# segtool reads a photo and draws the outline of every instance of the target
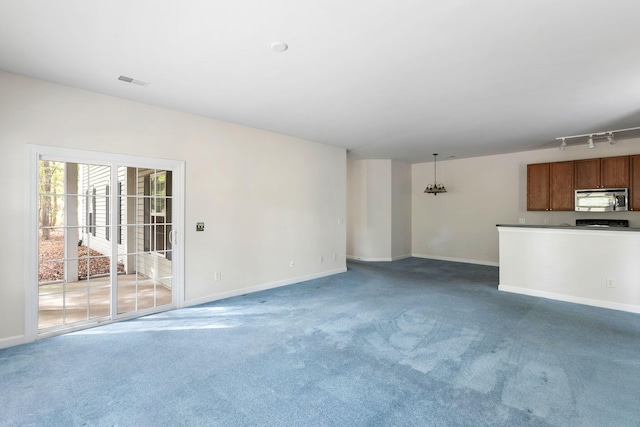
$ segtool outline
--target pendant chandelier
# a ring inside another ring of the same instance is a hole
[[[436,195],[439,193],[446,193],[447,191],[444,185],[442,184],[438,184],[437,181],[436,167],[437,157],[438,154],[433,154],[434,158],[434,183],[432,184],[428,184],[424,192],[425,193],[433,194]]]

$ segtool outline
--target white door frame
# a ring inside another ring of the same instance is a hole
[[[25,227],[26,240],[24,281],[25,291],[25,342],[35,341],[38,337],[38,189],[39,161],[41,157],[63,162],[159,169],[172,170],[174,194],[173,193],[172,219],[174,233],[172,237],[175,241],[172,260],[173,265],[174,303],[171,307],[180,308],[184,307],[184,237],[184,223],[185,161],[153,158],[57,147],[26,144],[27,177],[25,190],[27,219]],[[112,316],[112,322],[146,314],[146,312],[131,316]],[[63,332],[75,330],[70,329]]]

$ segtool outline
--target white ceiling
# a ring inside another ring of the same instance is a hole
[[[555,137],[640,126],[640,0],[217,0],[0,0],[0,69],[61,84],[348,148],[356,157],[395,159],[413,163],[431,160],[434,152],[459,158],[555,147]],[[150,83],[144,87],[117,80],[120,74]],[[276,54],[269,46],[277,40],[289,44],[289,50]]]

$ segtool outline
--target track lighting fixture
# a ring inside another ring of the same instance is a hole
[[[606,139],[611,146],[617,143],[617,141],[614,134],[618,134],[626,132],[635,131],[636,137],[640,132],[640,127],[633,127],[635,128],[630,128],[615,130],[594,133],[578,135],[559,137],[555,139],[561,141],[559,148],[560,151],[564,151],[568,145],[567,142],[568,139],[579,139],[586,138],[587,145],[590,150],[596,147],[596,142],[600,142],[605,139]]]

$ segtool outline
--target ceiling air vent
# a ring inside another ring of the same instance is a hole
[[[149,83],[129,77],[122,75],[118,76],[118,80],[128,83],[134,84],[140,86],[147,86]]]

